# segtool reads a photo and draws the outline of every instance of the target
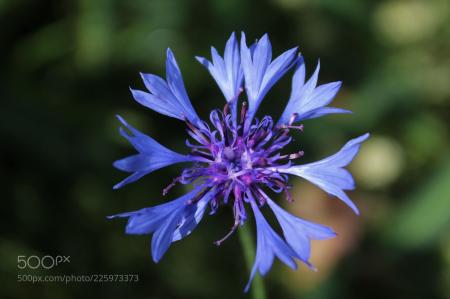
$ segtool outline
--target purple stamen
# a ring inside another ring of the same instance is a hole
[[[229,232],[222,238],[219,240],[212,242],[217,246],[219,246],[234,233],[237,228],[238,228],[239,224],[239,219],[235,219],[235,221]]]
[[[163,189],[163,196],[167,195],[170,190],[181,180],[181,176],[174,178],[173,180],[167,187]]]

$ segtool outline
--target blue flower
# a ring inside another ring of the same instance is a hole
[[[213,110],[210,114],[209,123],[200,119],[192,106],[185,89],[180,70],[171,51],[167,51],[167,81],[153,74],[141,74],[148,92],[131,89],[134,99],[141,104],[162,114],[182,120],[186,123],[189,137],[186,144],[190,150],[190,154],[179,154],[165,147],[119,118],[124,127],[119,131],[134,147],[138,153],[115,162],[114,167],[132,174],[113,187],[119,188],[163,167],[177,163],[190,162],[191,166],[184,169],[163,192],[164,197],[177,183],[194,185],[192,191],[179,198],[157,206],[111,216],[108,218],[128,218],[126,234],[152,234],[151,253],[154,261],[158,262],[173,242],[180,240],[190,234],[200,222],[208,208],[211,216],[223,205],[232,205],[234,224],[231,230],[214,244],[219,245],[248,220],[246,207],[250,207],[256,222],[257,234],[256,257],[245,292],[249,289],[253,278],[258,271],[263,276],[269,271],[276,257],[295,270],[297,259],[310,268],[315,269],[310,262],[310,244],[312,240],[322,240],[332,238],[336,235],[331,228],[302,219],[287,212],[274,202],[263,190],[268,188],[276,193],[284,193],[288,201],[292,201],[290,190],[289,175],[298,176],[311,182],[329,194],[340,199],[358,214],[358,209],[345,192],[356,188],[352,176],[345,168],[357,154],[362,142],[369,138],[369,133],[350,140],[335,154],[316,162],[303,164],[295,162],[304,156],[301,150],[291,153],[283,153],[284,148],[292,141],[290,134],[293,129],[303,131],[304,127],[294,123],[332,113],[349,113],[344,109],[328,107],[341,86],[340,81],[317,86],[319,65],[310,79],[305,84],[305,65],[296,48],[289,49],[272,61],[271,46],[267,34],[249,48],[242,32],[240,46],[233,32],[226,44],[223,58],[215,48],[211,49],[212,61],[198,56],[198,61],[206,68],[217,83],[227,102],[223,110]],[[288,103],[280,119],[275,123],[271,116],[255,118],[256,111],[270,88],[294,65],[296,66],[292,81],[292,89]],[[266,206],[272,210],[283,232],[282,237],[272,229],[259,210]],[[238,114],[239,99],[243,103]]]

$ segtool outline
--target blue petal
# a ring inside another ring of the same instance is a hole
[[[177,199],[164,204],[149,208],[145,208],[137,211],[118,214],[108,217],[109,219],[118,218],[128,218],[126,230],[127,234],[153,234],[151,247],[152,257],[155,262],[158,262],[170,246],[172,242],[176,241],[190,234],[201,220],[203,216],[205,208],[210,200],[214,197],[216,191],[212,189],[195,203],[188,203],[197,196],[204,186],[198,186],[187,194]]]
[[[236,40],[235,33],[233,32],[227,42],[224,53],[224,59],[219,55],[214,47],[211,48],[212,63],[203,57],[195,57],[199,62],[206,67],[219,86],[227,101],[234,100],[238,94],[242,84],[243,78],[243,73],[240,62],[240,57],[238,45]]]
[[[138,90],[136,90],[129,88],[135,100],[142,105],[147,107],[164,115],[175,118],[180,118],[179,115],[183,112],[179,111],[179,107],[174,106],[172,102],[168,102],[164,100],[157,95]],[[142,74],[140,76],[144,77],[148,75]],[[165,95],[162,96],[165,97]]]
[[[282,168],[276,169],[278,172],[296,175],[308,180],[330,194],[336,196],[353,209],[356,214],[360,214],[357,208],[343,190],[350,190],[354,189],[354,181],[352,176],[344,167],[348,165],[358,153],[361,143],[369,137],[368,133],[357,138],[350,140],[340,151],[333,155],[320,161],[303,165],[297,165],[286,168]]]
[[[167,250],[172,242],[179,240],[190,234],[201,220],[206,206],[213,197],[216,191],[212,189],[205,195],[195,203],[187,204],[187,200],[192,200],[198,192],[198,188],[203,188],[199,186],[192,192],[184,196],[183,204],[166,219],[164,221],[155,232],[152,238],[152,257],[155,263],[158,262]],[[194,196],[189,195],[194,193]]]
[[[193,161],[189,156],[179,154],[168,149],[160,144],[150,137],[140,132],[127,123],[124,119],[119,116],[117,117],[128,130],[129,132],[122,128],[120,130],[121,135],[127,139],[135,148],[139,153],[114,162],[114,166],[119,169],[128,172],[132,172],[133,174],[114,186],[113,189],[117,189],[127,184],[135,181],[147,174],[153,171],[172,164],[182,162]]]
[[[121,218],[128,218],[128,221],[126,229],[126,234],[149,234],[153,233],[168,216],[181,207],[185,206],[186,202],[192,199],[198,194],[202,187],[203,186],[199,186],[181,197],[175,200],[163,204],[148,208],[144,208],[136,211],[117,214],[108,217],[108,219]]]
[[[166,73],[167,81],[153,74],[145,74],[141,73],[142,78],[149,93],[137,90],[131,89],[132,95],[137,102],[145,106],[162,114],[182,120],[186,118],[199,127],[203,126],[188,97],[183,81],[181,73],[173,54],[171,50],[167,48]]]
[[[329,114],[344,114],[353,113],[349,110],[343,109],[342,108],[328,107],[321,107],[314,109],[307,112],[302,115],[301,119],[296,118],[296,122],[302,119],[311,119],[320,117]]]
[[[284,263],[293,269],[298,268],[294,259],[297,256],[295,252],[270,226],[264,218],[253,199],[250,202],[254,213],[257,230],[257,244],[255,261],[251,273],[249,280],[244,290],[246,293],[249,289],[252,281],[257,271],[262,275],[265,275],[271,268],[275,256],[279,258]]]
[[[262,100],[269,90],[294,64],[297,52],[297,48],[293,48],[285,52],[273,61],[271,63],[272,57],[272,51],[270,42],[266,33],[257,43],[252,50],[247,47],[245,34],[242,32],[241,39],[241,43],[240,47],[241,51],[241,61],[244,74],[246,91],[249,103],[249,110],[247,114],[247,121],[250,122],[253,118]]]
[[[191,233],[196,227],[203,217],[206,208],[211,199],[216,195],[217,191],[212,189],[207,193],[198,201],[194,204],[192,204],[186,207],[180,220],[180,222],[173,234],[172,242],[180,240]]]
[[[314,73],[309,80],[305,84],[305,65],[303,58],[299,59],[297,67],[292,80],[292,88],[290,97],[287,105],[278,123],[280,125],[288,123],[294,113],[297,114],[295,121],[314,118],[333,113],[350,113],[350,111],[342,109],[325,107],[334,99],[341,86],[342,82],[334,82],[317,86],[318,75],[320,68],[320,61],[318,64]]]
[[[151,251],[153,260],[156,264],[159,261],[170,246],[172,242],[173,234],[178,224],[179,224],[180,218],[183,212],[183,207],[172,212],[161,224],[158,228],[153,235],[151,243]]]
[[[298,258],[308,265],[310,267],[314,269],[309,262],[310,254],[310,244],[311,240],[320,240],[332,238],[336,236],[332,229],[328,227],[310,222],[297,217],[287,212],[277,205],[269,198],[266,196],[267,203],[273,211],[282,229],[287,242],[296,253]]]

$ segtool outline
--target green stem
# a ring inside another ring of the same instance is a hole
[[[238,232],[240,241],[243,249],[244,257],[249,272],[251,271],[254,258],[255,258],[255,249],[250,227],[247,225],[239,227]],[[266,294],[264,284],[262,278],[259,274],[256,274],[253,281],[250,291],[253,299],[266,299]]]

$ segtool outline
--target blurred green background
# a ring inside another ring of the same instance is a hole
[[[305,133],[294,135],[304,152],[306,162],[335,153],[348,139],[369,132],[373,133],[351,166],[358,188],[350,194],[362,211],[359,218],[337,200],[331,199],[320,190],[298,179],[292,179],[295,204],[283,205],[300,216],[331,226],[338,232],[337,239],[313,242],[312,262],[320,270],[315,274],[302,265],[296,273],[277,261],[265,279],[268,298],[450,298],[450,55],[450,6],[447,0],[363,1],[354,0],[188,1],[156,0],[2,1],[0,5],[0,89],[1,177],[2,193],[0,253],[1,298],[248,298],[242,291],[248,276],[237,235],[218,248],[211,243],[225,234],[232,222],[230,210],[223,209],[213,217],[207,216],[193,235],[173,245],[158,266],[151,261],[148,236],[128,236],[123,233],[124,221],[107,221],[104,216],[157,204],[183,193],[183,187],[176,187],[166,199],[161,196],[161,191],[183,167],[175,166],[152,173],[134,184],[113,192],[112,186],[126,176],[111,165],[114,160],[133,153],[133,149],[119,135],[115,114],[121,114],[132,124],[170,148],[186,153],[184,124],[144,108],[132,100],[128,87],[143,88],[138,71],[164,75],[165,49],[171,46],[182,70],[189,95],[199,114],[206,119],[209,109],[223,107],[223,95],[205,69],[195,61],[194,54],[209,57],[209,46],[213,45],[222,50],[230,32],[245,30],[249,41],[269,32],[275,54],[299,44],[310,75],[319,57],[322,65],[320,83],[343,80],[343,87],[333,105],[354,111],[353,115],[338,115],[305,121]],[[17,274],[140,274],[138,283],[37,283],[17,283]],[[71,255],[71,262],[49,270],[17,270],[17,255]],[[259,111],[279,115],[289,95],[290,71],[268,95]]]

